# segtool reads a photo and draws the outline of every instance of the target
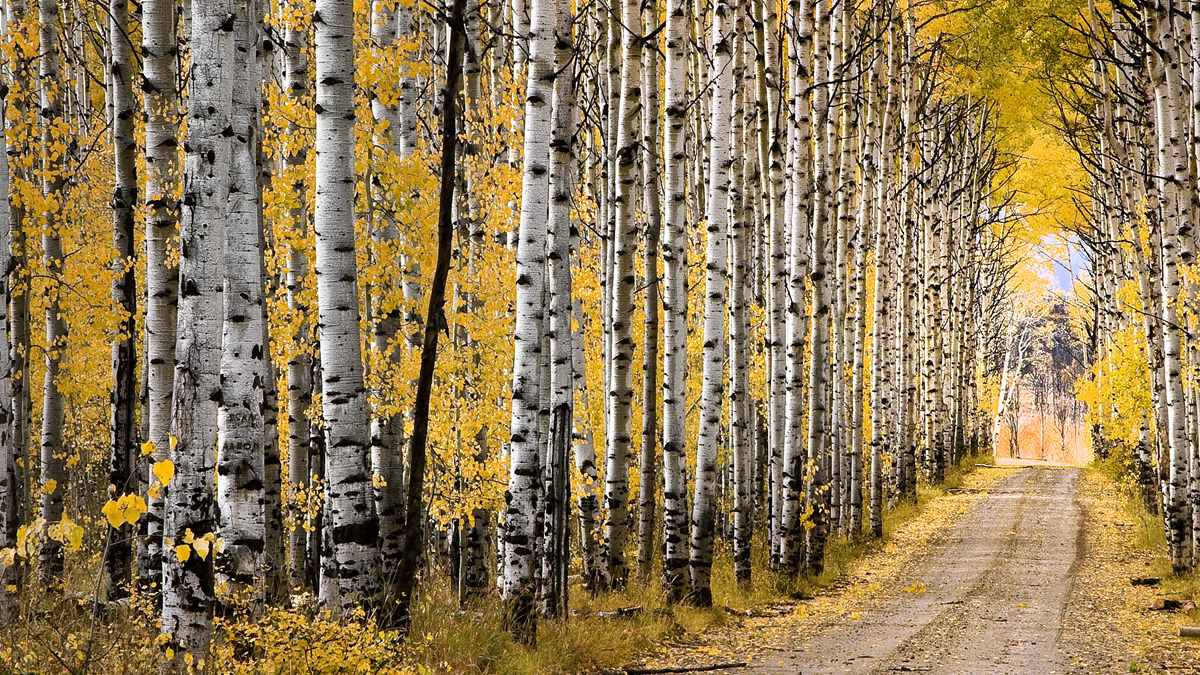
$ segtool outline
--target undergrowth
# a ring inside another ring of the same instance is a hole
[[[369,618],[339,623],[283,607],[270,608],[256,618],[235,611],[215,622],[215,672],[223,674],[325,674],[376,673],[388,675],[440,673],[495,675],[592,673],[619,668],[663,643],[682,644],[702,642],[704,633],[722,627],[734,611],[805,598],[836,582],[850,563],[881,543],[832,537],[827,547],[824,574],[791,579],[768,568],[763,531],[754,538],[753,582],[742,585],[735,583],[731,550],[719,546],[713,565],[713,608],[696,608],[666,603],[655,571],[650,580],[633,579],[623,591],[591,595],[576,583],[570,589],[571,616],[566,620],[540,621],[536,647],[514,643],[504,627],[504,606],[497,594],[461,609],[446,577],[439,570],[428,570],[415,606],[411,636],[406,640],[377,628]],[[0,673],[134,674],[156,672],[161,659],[156,618],[144,598],[107,607],[102,618],[93,612],[98,556],[72,560],[65,592],[36,592],[27,585],[19,621],[0,634]],[[917,503],[903,503],[884,515],[885,542],[900,524],[919,515],[928,501],[959,485],[981,457],[970,457],[948,472],[945,484],[936,487],[921,482]]]
[[[1149,509],[1142,498],[1137,482],[1132,457],[1127,451],[1118,450],[1105,459],[1094,463],[1094,469],[1114,482],[1119,488],[1124,499],[1124,508],[1134,524],[1136,531],[1134,545],[1152,554],[1151,562],[1146,576],[1160,578],[1159,588],[1165,597],[1183,602],[1192,625],[1200,625],[1200,575],[1195,571],[1182,574],[1175,574],[1170,562],[1163,518],[1161,511]]]

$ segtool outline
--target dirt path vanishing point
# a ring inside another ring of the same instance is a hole
[[[922,514],[901,528],[890,543],[853,565],[841,583],[781,616],[744,618],[740,624],[710,636],[710,643],[691,654],[682,649],[664,655],[660,663],[697,665],[706,661],[749,661],[749,667],[721,671],[734,675],[810,675],[835,673],[1064,674],[1131,672],[1129,664],[1138,660],[1154,669],[1166,660],[1188,664],[1173,634],[1176,617],[1154,614],[1157,627],[1138,618],[1153,601],[1154,590],[1129,587],[1129,574],[1143,570],[1143,556],[1110,535],[1129,527],[1116,508],[1124,499],[1113,492],[1101,496],[1098,479],[1077,468],[1037,467],[982,470],[968,477],[965,490],[933,500]],[[1141,649],[1157,640],[1160,649]]]

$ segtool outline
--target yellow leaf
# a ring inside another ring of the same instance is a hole
[[[205,538],[196,539],[192,544],[197,553],[202,559],[206,559],[209,552],[211,541],[206,534]]]
[[[122,498],[127,500],[125,510],[125,520],[130,524],[136,524],[142,514],[147,513],[147,507],[145,501],[140,495],[132,494]]]
[[[165,651],[165,655],[167,659],[168,660],[169,660],[173,659],[174,655],[174,651],[172,648],[168,647]]]
[[[144,456],[148,456],[153,454],[155,450],[155,444],[151,441],[147,441],[141,445],[141,454]]]
[[[16,553],[16,548],[5,548],[0,550],[0,567],[10,567],[15,563]]]
[[[175,547],[175,552],[180,563],[186,562],[190,556],[191,552],[191,547],[187,545],[180,545]]]
[[[164,485],[168,484],[174,476],[175,470],[173,461],[168,459],[153,464],[152,469],[153,475]]]
[[[57,488],[57,481],[54,479],[47,479],[44,484],[42,490],[42,494],[50,495],[54,493]]]
[[[147,495],[153,499],[157,499],[161,498],[161,490],[163,486],[157,483],[156,483],[147,490]]]
[[[216,554],[222,554],[225,549],[225,541],[222,537],[215,540],[213,548]]]
[[[174,450],[178,442],[177,437],[172,434],[169,437],[170,449]]]
[[[187,666],[191,666],[194,661],[194,656],[190,653],[185,653],[183,660]]]
[[[114,528],[119,528],[125,520],[123,510],[117,501],[109,500],[102,509],[102,512],[106,517],[110,525]]]

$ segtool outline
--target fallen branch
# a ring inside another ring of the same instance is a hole
[[[1200,637],[1200,626],[1179,626],[1179,637]]]
[[[1019,465],[1000,465],[984,463],[976,463],[975,466],[980,467],[990,468],[1011,469],[1022,469],[1027,467]]]
[[[640,606],[633,606],[631,607],[620,608],[612,611],[606,611],[596,612],[595,616],[600,617],[630,617],[639,613],[644,609]]]
[[[1130,581],[1131,585],[1136,586],[1154,586],[1160,583],[1160,578],[1149,578],[1131,578]]]
[[[661,675],[683,673],[704,672],[747,667],[748,664],[744,662],[733,662],[729,663],[719,664],[705,666],[681,667],[651,668],[626,668],[624,672],[628,675]]]

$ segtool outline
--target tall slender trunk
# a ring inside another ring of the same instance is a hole
[[[147,397],[142,414],[148,421],[148,441],[153,445],[153,461],[168,460],[175,356],[178,268],[168,259],[168,243],[178,229],[179,152],[178,133],[179,92],[175,83],[177,57],[176,4],[167,0],[142,0],[142,39],[145,128],[145,177],[146,305],[145,328],[147,372]],[[148,503],[145,558],[139,567],[139,586],[158,595],[163,587],[162,572],[162,540],[165,501],[161,492],[151,493]]]
[[[793,575],[799,571],[804,553],[804,531],[806,446],[802,437],[805,408],[805,360],[809,325],[806,281],[809,274],[809,230],[817,214],[814,196],[815,158],[823,153],[812,151],[812,113],[816,104],[824,105],[825,89],[813,87],[813,70],[814,6],[818,1],[792,2],[788,8],[797,27],[789,54],[793,122],[789,147],[790,162],[788,223],[787,348],[784,446],[778,481],[778,497],[779,541],[775,543],[780,566],[785,573]]]
[[[216,528],[212,480],[218,436],[224,264],[223,247],[228,206],[231,141],[225,130],[231,128],[233,80],[227,73],[234,62],[233,3],[229,0],[206,0],[193,4],[189,37],[192,57],[180,238],[180,291],[171,431],[170,456],[176,471],[167,491],[164,534],[175,546],[163,556],[164,595],[161,630],[175,653],[169,668],[183,672],[187,655],[197,661],[208,658],[214,599],[213,555],[199,555],[205,541],[211,546]]]
[[[265,314],[259,210],[257,159],[258,112],[261,99],[261,73],[257,53],[259,42],[254,0],[235,0],[233,26],[235,46],[232,67],[232,128],[229,176],[229,200],[225,229],[224,264],[224,312],[217,456],[217,501],[220,531],[227,545],[215,561],[218,577],[233,595],[255,586],[261,592],[265,529],[264,496],[264,393],[265,361],[270,357],[263,342]]]
[[[640,157],[638,116],[641,106],[641,79],[642,35],[640,0],[623,0],[619,31],[626,33],[622,36],[620,99],[616,139],[614,144],[617,166],[615,209],[615,226],[612,247],[612,304],[611,313],[612,339],[610,384],[607,393],[610,411],[606,434],[605,503],[608,513],[604,554],[608,581],[614,588],[624,587],[628,573],[625,557],[628,531],[628,477],[632,435],[633,288],[635,279],[634,259],[637,247],[637,224],[635,218],[635,203],[640,191],[637,182],[637,163]]]
[[[541,329],[545,307],[545,240],[547,236],[549,145],[552,118],[554,55],[552,38],[555,25],[555,3],[550,0],[533,0],[528,41],[530,51],[525,101],[524,167],[517,262],[516,325],[514,331],[515,348],[512,383],[513,396],[510,450],[509,502],[505,522],[504,592],[509,606],[509,620],[517,640],[532,642],[536,634],[536,614],[534,610],[536,517],[540,470],[537,428],[541,406],[540,377],[541,360],[548,356],[542,353]]]
[[[67,479],[65,455],[63,451],[64,399],[58,381],[62,357],[66,348],[67,326],[61,310],[60,299],[64,258],[60,232],[63,227],[67,182],[64,152],[51,149],[58,144],[73,145],[69,121],[64,115],[58,39],[59,7],[57,0],[39,0],[41,119],[42,193],[47,202],[42,231],[43,259],[47,277],[44,321],[46,342],[41,439],[41,516],[49,526],[59,522],[63,515]],[[63,544],[50,537],[44,537],[40,554],[40,569],[43,583],[57,587],[63,572]]]
[[[307,506],[312,468],[310,464],[312,426],[308,417],[308,410],[313,396],[312,357],[309,348],[311,329],[307,319],[310,309],[304,298],[309,268],[306,243],[311,235],[308,227],[307,188],[305,178],[308,148],[305,143],[295,143],[286,149],[286,170],[296,202],[289,214],[291,221],[287,263],[286,292],[289,312],[298,319],[296,335],[290,345],[287,369],[288,395],[289,502],[289,582],[292,588],[304,590],[310,586],[309,581],[314,575],[312,567],[315,551],[309,551],[308,540],[310,523]],[[306,31],[303,25],[289,24],[285,34],[286,74],[285,90],[292,103],[303,106],[308,95],[308,66],[306,54]],[[299,123],[293,122],[290,131],[298,134]]]
[[[642,82],[644,101],[642,120],[642,167],[644,174],[643,203],[647,219],[643,250],[643,264],[645,283],[645,320],[643,336],[644,349],[642,402],[643,406],[640,459],[639,514],[637,573],[640,578],[649,578],[652,563],[657,513],[658,454],[657,447],[659,431],[658,400],[660,385],[659,368],[660,298],[659,245],[662,226],[662,204],[660,192],[658,128],[659,93],[658,52],[657,38],[651,38],[655,41],[643,50]],[[657,27],[659,23],[656,0],[644,0],[642,4],[643,26]]]
[[[314,17],[316,76],[316,197],[314,207],[317,288],[324,425],[327,440],[325,470],[325,508],[328,521],[325,525],[319,598],[325,609],[348,611],[355,603],[372,600],[379,586],[376,572],[378,521],[373,509],[369,438],[369,418],[363,379],[362,342],[359,329],[359,296],[355,255],[354,88],[355,83],[352,5],[342,0],[318,0]]]
[[[7,134],[3,133],[8,129],[8,102],[0,99],[0,271],[0,337],[0,549],[15,547],[19,526],[18,445],[14,436],[15,428],[12,389],[13,365],[8,347],[10,336],[8,316],[11,294],[11,271],[12,258],[11,237],[12,225]],[[18,606],[19,578],[18,567],[14,565],[0,566],[0,621],[10,626],[15,619]],[[0,17],[0,41],[7,42],[10,28],[5,22],[5,17]],[[10,76],[6,69],[0,68],[0,88],[7,88]]]
[[[687,319],[687,226],[685,132],[689,102],[686,84],[686,57],[687,37],[686,0],[669,0],[667,7],[665,73],[665,145],[664,149],[666,238],[662,245],[665,265],[663,304],[664,316],[663,387],[663,581],[669,601],[676,602],[682,599],[687,579],[688,549],[687,533],[686,429]]]
[[[542,612],[548,619],[565,616],[568,608],[567,582],[570,557],[569,536],[570,497],[569,462],[574,423],[573,330],[571,258],[572,248],[572,228],[571,205],[574,194],[576,111],[574,35],[569,0],[557,0],[554,34],[556,71],[553,86],[553,120],[550,161],[548,221],[548,291],[550,388],[548,401],[551,412],[550,433],[547,442],[547,461],[543,467],[543,485],[545,520],[542,583]]]
[[[716,504],[717,465],[722,405],[725,397],[723,368],[724,364],[727,257],[727,232],[729,192],[729,170],[731,162],[730,134],[732,91],[732,51],[736,42],[735,24],[737,8],[725,0],[719,0],[714,8],[712,27],[712,138],[709,167],[704,321],[703,326],[703,356],[699,430],[697,443],[695,489],[692,514],[690,570],[691,578],[690,601],[699,606],[712,605],[711,574]]]
[[[810,315],[812,330],[809,375],[807,460],[812,469],[805,486],[812,527],[806,530],[804,567],[810,572],[818,574],[823,570],[825,541],[828,535],[829,519],[826,501],[829,478],[827,473],[829,424],[828,393],[828,372],[830,285],[827,276],[827,234],[831,219],[832,183],[829,142],[818,143],[814,156],[815,187],[813,208],[812,245],[813,257],[809,275],[813,298]],[[817,1],[815,16],[814,74],[826,74],[828,65],[829,16],[822,2]],[[825,130],[826,140],[830,135],[830,84],[815,85],[813,94],[814,128]]]
[[[114,247],[117,253],[114,263],[113,301],[122,313],[118,334],[113,345],[113,366],[114,386],[111,393],[110,418],[110,499],[138,490],[138,483],[134,469],[136,441],[135,406],[137,400],[136,301],[135,212],[137,200],[135,165],[137,147],[134,135],[135,107],[127,0],[113,0],[110,4],[110,34],[112,95],[115,111],[113,130],[115,184],[113,203]],[[124,594],[130,581],[134,551],[132,525],[126,525],[111,533],[106,558],[109,598],[117,598]]]

